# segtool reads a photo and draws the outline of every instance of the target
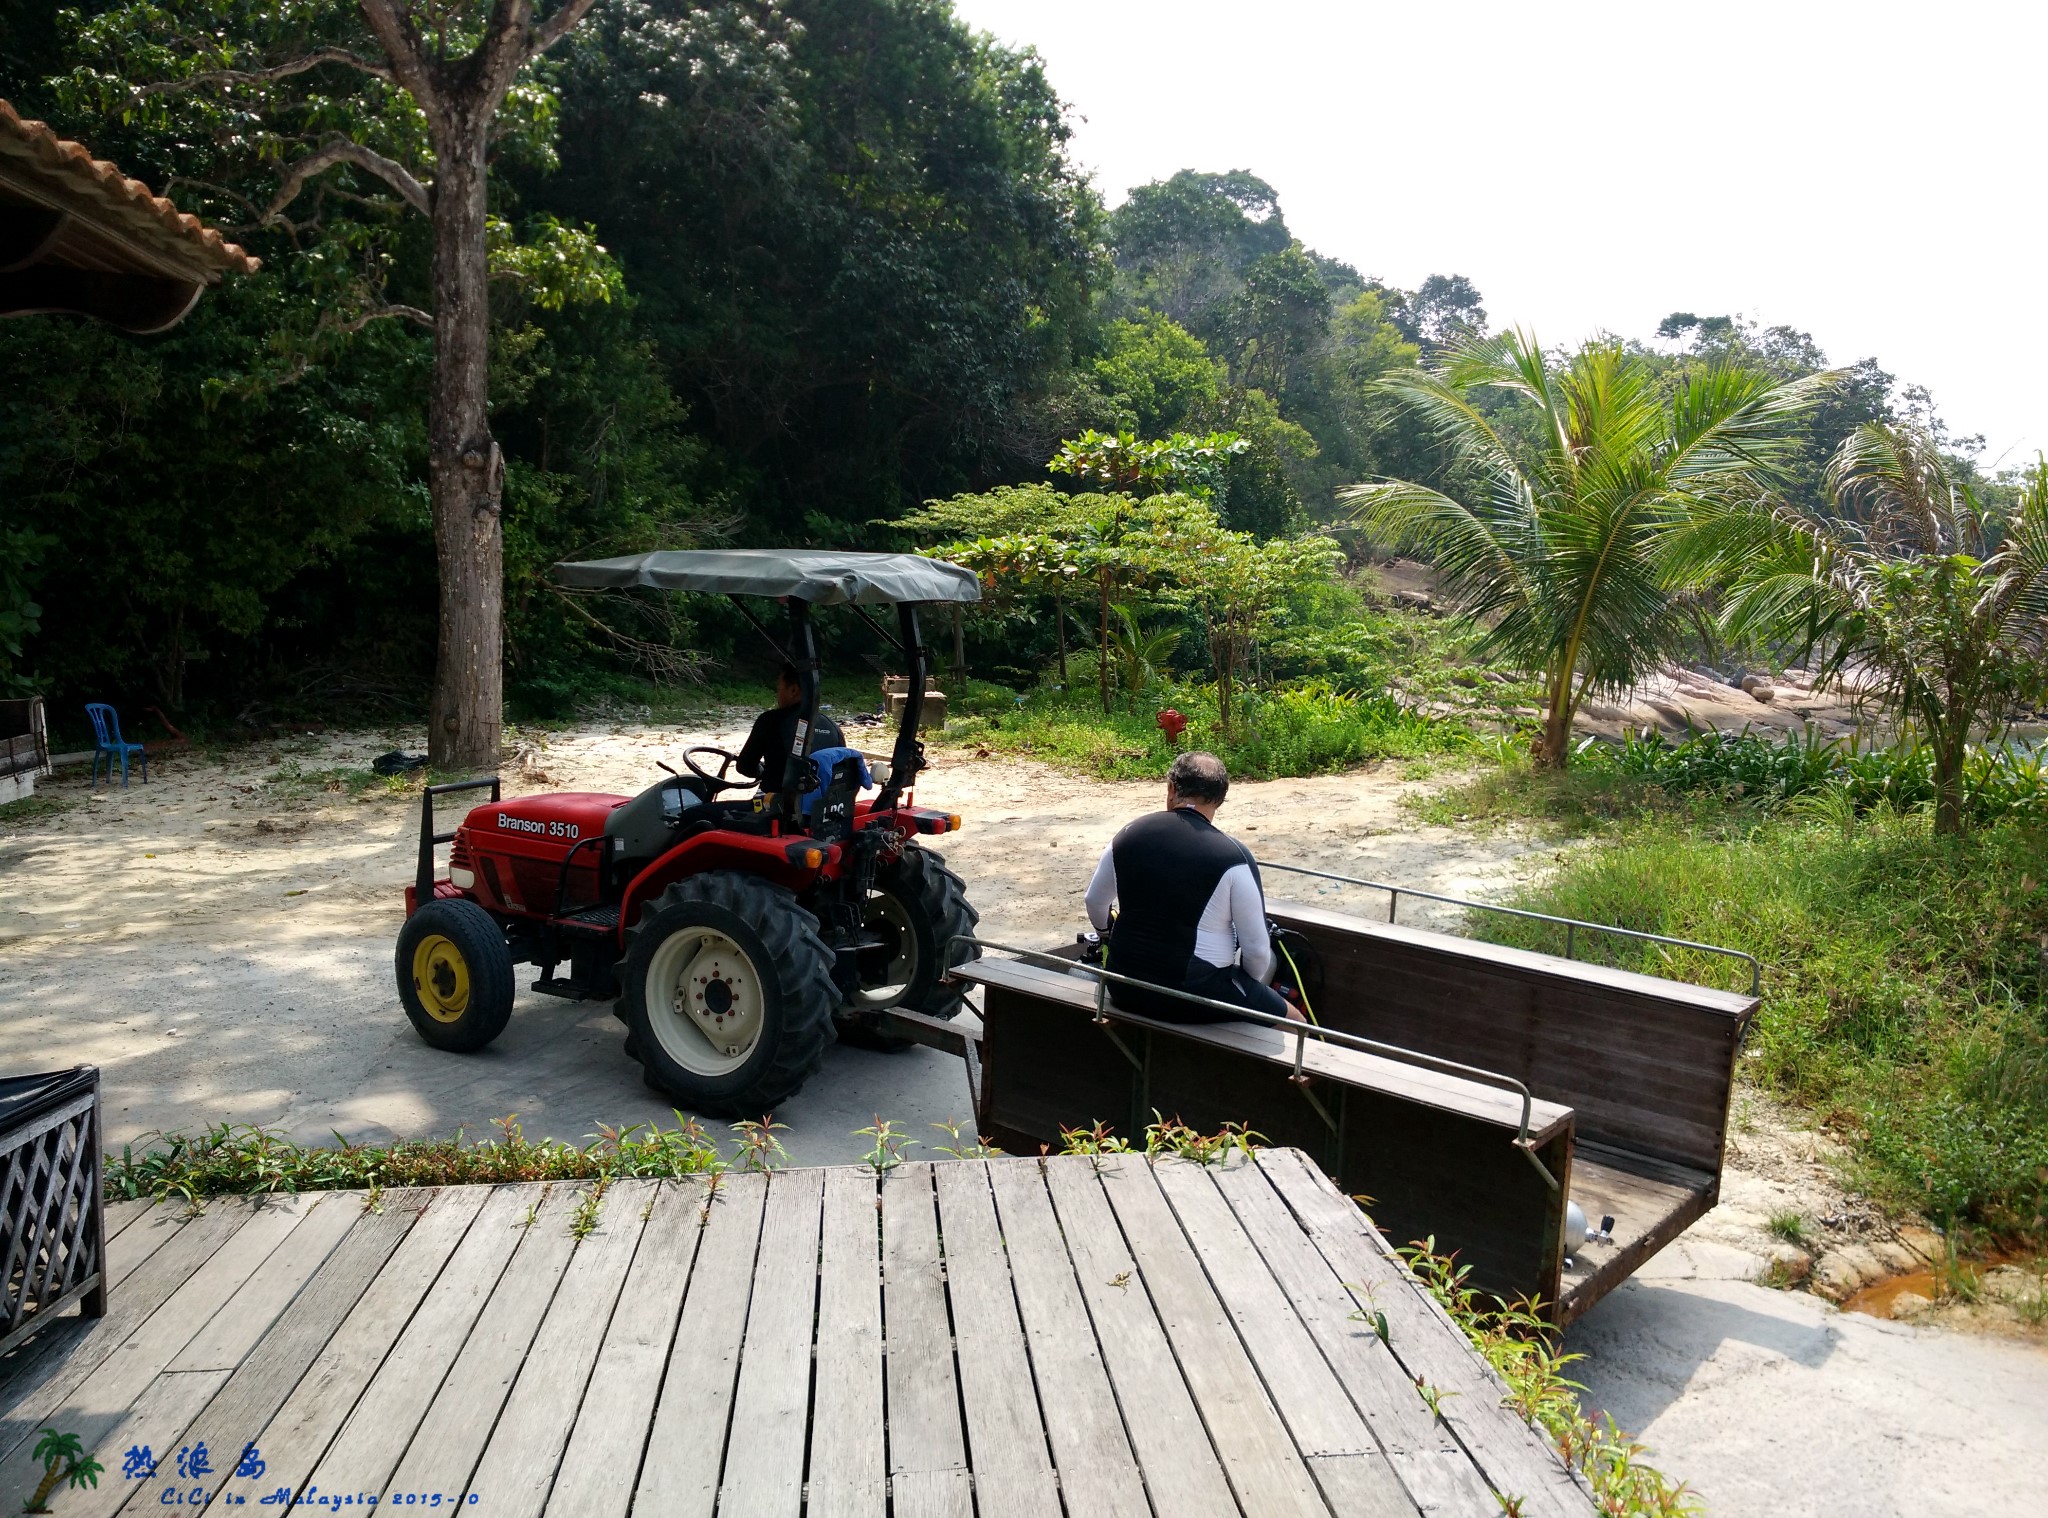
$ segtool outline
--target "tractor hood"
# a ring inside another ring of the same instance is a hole
[[[609,814],[629,798],[613,794],[564,792],[509,799],[471,809],[464,826],[473,834],[495,833],[530,840],[556,842],[565,845],[602,833]]]
[[[717,594],[792,597],[817,605],[979,601],[979,578],[966,568],[913,554],[754,549],[736,550],[661,551],[604,560],[557,563],[553,568],[556,581],[571,588],[649,588]]]

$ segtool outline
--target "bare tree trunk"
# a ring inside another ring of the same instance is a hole
[[[1057,647],[1057,665],[1060,684],[1064,690],[1068,680],[1068,661],[1067,628],[1065,620],[1064,597],[1055,595],[1055,606]]]
[[[431,504],[440,582],[438,660],[430,718],[429,751],[432,767],[444,770],[487,770],[499,763],[503,697],[503,614],[502,457],[488,423],[488,337],[485,156],[491,120],[465,120],[473,102],[449,105],[434,134],[438,170],[432,194],[435,349],[429,419]]]
[[[1568,766],[1571,726],[1571,708],[1570,703],[1571,673],[1568,669],[1562,677],[1554,681],[1546,706],[1542,730],[1533,753],[1534,767],[1540,770],[1562,770]]]
[[[1935,754],[1935,773],[1936,803],[1934,830],[1939,835],[1961,835],[1965,830],[1962,788],[1962,773],[1967,753],[1968,725],[1966,718],[1955,735],[1938,733]]]

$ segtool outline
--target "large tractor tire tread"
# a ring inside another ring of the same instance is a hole
[[[628,1052],[642,1064],[646,1085],[693,1111],[723,1118],[760,1118],[793,1096],[818,1069],[835,1037],[833,1013],[839,999],[832,977],[834,957],[820,934],[817,921],[788,889],[738,871],[713,871],[673,883],[646,905],[626,936],[626,952],[620,967],[620,1005],[629,1028]],[[767,958],[756,970],[774,973],[781,1009],[780,1026],[769,1057],[745,1071],[746,1081],[735,1089],[715,1089],[703,1079],[684,1073],[687,1084],[662,1077],[648,1051],[660,1045],[645,1023],[646,963],[637,950],[649,929],[658,927],[666,911],[684,904],[706,904],[733,914],[760,940]]]
[[[511,1016],[516,986],[514,966],[503,928],[482,907],[467,899],[440,898],[421,906],[402,926],[396,942],[394,965],[402,1005],[416,1030],[427,1044],[447,1052],[470,1053],[484,1048],[502,1033]]]
[[[941,853],[909,844],[883,878],[922,922],[930,925],[934,950],[949,969],[980,956],[979,948],[951,943],[956,935],[972,935],[979,921],[978,911],[968,902],[964,881],[945,865]],[[838,1035],[849,1046],[892,1052],[910,1047],[916,1041],[884,1034],[876,1026],[876,1013],[854,1008],[842,1008]],[[935,976],[920,996],[904,1001],[906,1009],[941,1019],[952,1019],[964,1004],[967,987]]]

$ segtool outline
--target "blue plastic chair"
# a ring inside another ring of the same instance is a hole
[[[104,703],[87,703],[86,711],[95,731],[95,746],[91,782],[96,789],[101,759],[105,758],[110,784],[116,757],[120,764],[123,789],[128,786],[128,758],[131,753],[138,757],[143,781],[147,784],[147,759],[144,744],[123,742],[117,713],[112,706]]]

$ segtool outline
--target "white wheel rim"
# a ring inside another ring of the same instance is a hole
[[[751,958],[730,938],[713,928],[684,926],[663,942],[651,958],[644,987],[650,1031],[668,1057],[690,1072],[704,1076],[724,1076],[741,1066],[753,1054],[765,1027],[765,991]]]
[[[914,924],[909,911],[897,896],[889,892],[880,892],[869,897],[863,915],[862,927],[895,932],[898,948],[878,983],[871,985],[863,981],[854,991],[853,1004],[865,1008],[884,1008],[896,1005],[906,997],[918,972],[918,947]]]

